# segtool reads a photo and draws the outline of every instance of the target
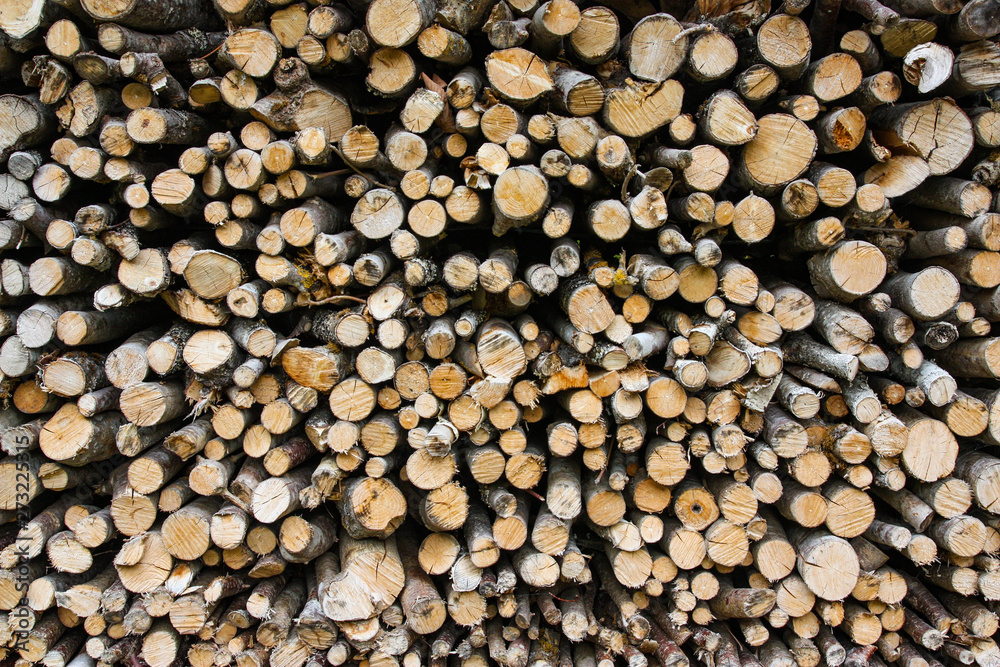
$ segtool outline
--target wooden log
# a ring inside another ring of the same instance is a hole
[[[746,146],[736,165],[736,176],[747,187],[765,193],[776,189],[795,179],[803,173],[815,154],[817,143],[815,135],[799,120],[783,114],[773,114],[759,119],[757,135]]]
[[[936,116],[941,114],[954,120],[957,135],[950,139],[943,139],[950,144],[947,154],[936,155],[934,159],[929,160],[930,174],[935,175],[949,173],[962,161],[971,149],[971,141],[963,136],[965,130],[958,129],[965,126],[966,116],[962,111],[946,100],[940,99],[930,102],[896,106],[892,112],[888,112],[885,108],[872,114],[870,121],[873,127],[886,130],[891,141],[884,144],[891,146],[897,140],[902,123],[913,122],[922,115],[931,114]],[[925,141],[936,141],[935,132],[931,131],[930,136],[915,136],[911,138],[917,154],[924,159],[928,158]]]

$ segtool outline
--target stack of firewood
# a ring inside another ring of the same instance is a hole
[[[1000,0],[751,0],[747,2],[463,0],[1,0],[0,25],[0,525],[0,665],[60,667],[319,667],[324,666],[677,667],[1000,666],[1000,331],[1000,83]]]

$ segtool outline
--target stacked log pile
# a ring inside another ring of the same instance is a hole
[[[1000,51],[999,0],[803,0],[732,2],[516,0],[20,0],[0,3],[0,399],[0,650],[4,665],[258,667],[499,665],[503,667],[767,667],[1000,665],[1000,333]]]

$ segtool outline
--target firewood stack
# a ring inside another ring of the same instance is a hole
[[[305,665],[567,667],[816,667],[1000,665],[1000,339],[1000,70],[1000,0],[753,0],[745,2],[510,0],[11,0],[0,3],[0,306],[0,637],[5,665],[59,667],[301,667]]]

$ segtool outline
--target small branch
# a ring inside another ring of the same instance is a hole
[[[318,306],[337,302],[341,300],[350,300],[362,304],[366,304],[367,301],[358,297],[347,295],[335,295],[318,300],[305,300],[304,303],[309,306]]]
[[[396,192],[396,188],[382,183],[365,174],[349,162],[341,151],[338,146],[331,146],[332,150],[339,156],[348,167],[358,175],[372,183],[373,185]]]
[[[848,228],[852,230],[871,232],[888,233],[911,234],[916,234],[917,230],[894,228],[872,227],[852,227]]]

